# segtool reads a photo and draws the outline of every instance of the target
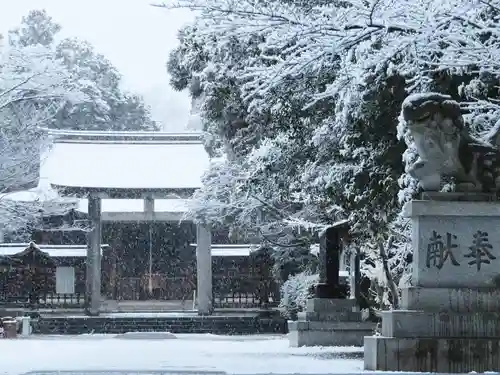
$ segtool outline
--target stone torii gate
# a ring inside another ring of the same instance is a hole
[[[175,134],[169,133],[123,132],[52,131],[51,135],[54,139],[54,144],[45,166],[51,186],[59,191],[60,195],[88,199],[88,212],[91,229],[88,233],[87,248],[86,290],[88,306],[88,313],[98,316],[101,303],[101,257],[102,199],[144,199],[144,210],[136,212],[113,212],[112,221],[178,221],[183,219],[184,212],[155,212],[155,200],[189,199],[196,189],[201,188],[201,177],[208,166],[208,157],[202,145],[200,134],[194,133]],[[198,225],[196,254],[197,264],[197,302],[199,315],[206,315],[212,313],[212,289],[211,232],[206,228]]]

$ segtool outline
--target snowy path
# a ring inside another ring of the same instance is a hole
[[[316,374],[362,372],[363,365],[361,348],[289,348],[287,339],[283,336],[223,336],[187,334],[178,334],[176,339],[143,339],[118,338],[112,335],[57,336],[12,340],[0,340],[0,375],[14,375],[34,371],[50,371],[120,370],[122,374],[132,371],[177,371],[204,370],[214,372],[220,371],[235,374],[265,373]]]

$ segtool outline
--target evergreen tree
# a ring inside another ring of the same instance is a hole
[[[411,261],[407,222],[401,218],[401,204],[419,192],[416,182],[405,173],[405,165],[415,157],[414,147],[403,144],[398,128],[401,103],[410,92],[437,91],[448,94],[461,101],[472,135],[487,132],[500,120],[498,101],[498,82],[500,78],[499,40],[493,31],[498,25],[499,0],[477,3],[464,0],[387,1],[323,0],[308,1],[294,0],[250,1],[229,2],[222,0],[183,0],[176,5],[202,10],[193,24],[183,29],[179,36],[180,46],[171,54],[168,65],[173,87],[190,90],[193,97],[201,101],[201,117],[206,134],[205,142],[210,154],[216,157],[200,191],[196,195],[191,211],[196,219],[216,225],[230,225],[240,230],[257,232],[263,240],[272,233],[274,239],[285,233],[288,237],[286,244],[299,244],[304,229],[319,229],[340,219],[349,218],[354,242],[364,253],[364,271],[372,278],[384,283],[378,244],[391,244],[386,251],[394,279],[399,280]]]
[[[122,88],[122,78],[115,66],[104,56],[96,52],[90,43],[75,38],[71,38],[58,41],[58,34],[61,28],[44,10],[31,10],[27,16],[23,17],[21,26],[9,32],[9,42],[12,47],[21,47],[43,45],[52,49],[55,56],[68,68],[81,90],[91,99],[84,103],[74,104],[66,102],[49,124],[50,128],[80,130],[157,130],[158,126],[151,118],[150,111],[140,96],[126,92]]]

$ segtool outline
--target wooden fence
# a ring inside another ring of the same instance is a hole
[[[264,305],[276,307],[279,303],[279,287],[272,281],[264,281],[260,277],[245,275],[227,277],[229,276],[213,275],[213,303],[215,308],[258,308]],[[148,282],[144,278],[136,277],[118,278],[112,295],[107,295],[105,298],[121,300],[171,300],[184,301],[192,299],[196,286],[196,279],[192,277],[164,277],[160,282],[156,281],[155,287],[150,294]],[[35,296],[17,288],[11,288],[0,285],[0,306],[17,307],[29,307],[35,305],[41,308],[84,308],[85,298],[83,293],[67,294],[58,294],[52,291],[40,292]]]

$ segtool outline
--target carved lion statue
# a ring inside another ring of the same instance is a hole
[[[423,189],[427,191],[441,191],[443,177],[453,178],[457,191],[482,192],[497,192],[500,159],[500,147],[485,140],[476,139],[469,134],[460,110],[459,104],[448,96],[437,93],[411,94],[403,103],[401,113],[406,129],[413,141],[419,157],[409,170],[410,175],[418,180]],[[497,134],[490,134],[488,138],[492,140],[500,139]]]

